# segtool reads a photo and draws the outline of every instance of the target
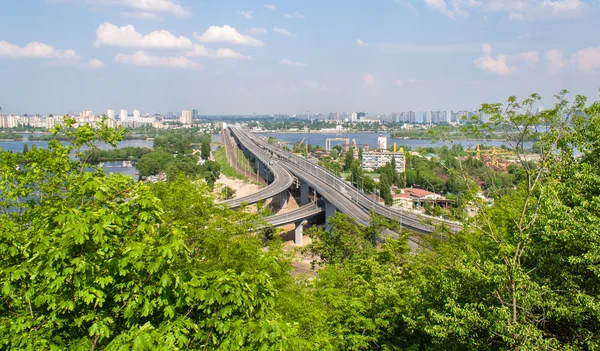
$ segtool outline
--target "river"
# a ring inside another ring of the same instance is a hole
[[[298,142],[305,138],[308,143],[312,145],[318,145],[324,148],[326,138],[349,138],[351,143],[354,138],[357,144],[367,145],[372,149],[377,148],[377,139],[380,134],[388,138],[387,143],[388,149],[396,142],[398,149],[402,146],[407,146],[414,150],[419,147],[440,147],[444,145],[453,145],[450,143],[439,141],[433,144],[431,139],[398,139],[390,137],[390,133],[385,132],[379,133],[374,132],[370,133],[279,133],[256,133],[261,136],[272,136],[282,141],[289,142]],[[459,144],[465,148],[475,148],[477,144],[499,147],[503,145],[510,146],[508,142],[499,140],[456,140],[452,143]],[[531,148],[534,142],[524,142],[525,148]]]
[[[29,136],[28,132],[23,134],[24,139],[19,141],[0,141],[0,148],[5,151],[22,152],[25,144],[27,144],[29,149],[34,145],[39,148],[48,149],[48,141],[29,141]],[[137,169],[134,167],[122,167],[122,163],[120,162],[105,162],[103,168],[106,173],[117,173],[131,176],[132,177],[137,180]],[[117,148],[134,147],[140,147],[153,148],[153,140],[124,140],[118,144]],[[101,142],[96,144],[102,150],[112,149],[111,145]],[[222,142],[222,136],[219,134],[215,134],[211,136],[213,142]],[[68,141],[61,141],[62,145],[67,145]],[[213,152],[217,147],[213,146]],[[34,134],[41,135],[36,133]]]

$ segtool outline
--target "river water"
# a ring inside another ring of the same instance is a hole
[[[27,144],[29,149],[34,145],[39,148],[48,148],[48,141],[29,141],[28,137],[31,134],[23,134],[24,139],[19,141],[0,141],[0,149],[5,151],[22,152],[25,144]],[[115,173],[128,175],[137,180],[137,174],[136,176],[137,169],[134,167],[122,167],[122,162],[106,162],[103,168],[106,173]],[[142,147],[153,148],[153,141],[149,140],[125,140],[118,144],[117,148],[134,147]],[[111,145],[104,143],[98,143],[97,146],[101,149],[105,150],[113,148]],[[67,145],[68,141],[61,141],[62,145]]]
[[[279,140],[287,142],[298,142],[305,138],[308,143],[312,145],[318,145],[324,148],[326,138],[349,138],[351,143],[354,138],[357,144],[369,145],[369,148],[377,148],[378,135],[382,135],[388,137],[387,144],[389,149],[396,142],[398,149],[402,146],[407,146],[414,150],[420,147],[440,147],[444,145],[450,146],[453,144],[439,141],[433,144],[431,139],[403,139],[391,138],[389,133],[378,133],[373,132],[369,133],[278,133],[258,133],[258,135],[265,136],[272,136]],[[456,140],[452,143],[462,145],[465,149],[470,148],[475,148],[477,144],[499,147],[503,145],[508,147],[512,146],[508,142],[499,140]],[[531,148],[533,142],[525,142],[525,148]],[[336,144],[332,141],[332,146]]]
[[[25,144],[27,144],[29,149],[34,145],[39,148],[48,149],[48,141],[29,141],[29,134],[25,133],[23,135],[24,139],[19,141],[0,141],[0,149],[5,151],[22,152]],[[138,170],[134,167],[122,167],[122,162],[105,162],[103,168],[106,173],[117,173],[131,176],[135,179],[137,179],[136,171]],[[117,148],[134,147],[140,147],[153,148],[153,140],[124,140],[118,144]],[[112,149],[111,145],[104,143],[97,143],[97,146],[101,149],[105,150]],[[222,137],[219,133],[212,136],[212,142],[222,142]],[[68,141],[61,141],[62,145],[67,145]],[[213,152],[217,147],[213,146]]]

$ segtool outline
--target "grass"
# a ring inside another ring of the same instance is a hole
[[[222,174],[229,178],[233,178],[242,180],[249,181],[254,184],[262,185],[258,183],[250,180],[244,175],[239,173],[235,168],[231,167],[227,161],[226,152],[225,147],[221,146],[214,153],[214,159],[220,166],[221,175]],[[248,167],[251,170],[250,173],[254,174],[254,172],[250,165],[248,161],[245,157],[241,157],[240,161],[244,167]],[[241,162],[242,158],[246,163]]]
[[[214,157],[215,161],[220,165],[220,173],[230,178],[240,179],[244,180],[247,178],[237,172],[236,169],[230,166],[227,161],[226,152],[224,147],[219,147],[214,153]]]

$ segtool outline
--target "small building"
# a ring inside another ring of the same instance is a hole
[[[393,194],[393,199],[394,203],[404,208],[422,208],[427,203],[431,203],[435,205],[439,206],[443,208],[449,208],[453,201],[447,199],[443,196],[439,194],[422,189],[416,188],[406,188],[401,190],[401,192],[397,194]]]
[[[402,153],[397,153],[385,151],[386,152],[363,151],[362,157],[361,168],[366,171],[371,172],[386,165],[386,163],[391,163],[394,158],[396,166],[396,171],[401,173],[405,171],[405,155]]]

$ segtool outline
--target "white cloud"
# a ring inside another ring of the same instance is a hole
[[[92,59],[84,65],[85,67],[93,69],[97,69],[102,68],[106,66],[104,62],[98,59]]]
[[[99,26],[96,32],[96,37],[95,46],[112,46],[136,48],[155,49],[189,49],[193,48],[193,43],[189,38],[181,36],[177,37],[165,30],[154,31],[149,34],[144,35],[136,31],[133,25],[118,27],[110,23],[104,23]]]
[[[206,57],[214,59],[218,58],[235,59],[250,59],[250,56],[245,56],[238,52],[228,48],[224,48],[214,51],[205,47],[201,45],[196,45],[193,51],[187,52],[185,56],[192,57]]]
[[[276,10],[276,6],[271,4],[265,4],[264,7],[268,9],[273,11]]]
[[[282,13],[283,16],[287,18],[302,19],[303,19],[306,17],[300,13],[296,12],[292,13]]]
[[[213,26],[209,27],[207,31],[202,35],[197,34],[199,33],[194,33],[194,37],[198,40],[202,42],[216,43],[221,42],[231,43],[241,45],[261,47],[264,46],[264,43],[256,39],[246,35],[241,34],[234,28],[228,25],[225,25],[221,27],[217,26]]]
[[[377,86],[377,82],[375,77],[374,74],[369,73],[365,73],[363,76],[363,84],[368,87],[373,88]]]
[[[238,11],[238,12],[241,16],[251,20],[255,19],[254,18],[254,12],[250,10],[246,11]]]
[[[267,32],[268,31],[264,28],[251,28],[247,30],[248,33],[253,34],[266,34]]]
[[[180,0],[47,0],[52,3],[73,3],[77,5],[83,5],[93,9],[99,6],[110,6],[130,9],[142,12],[160,13],[181,16],[186,16],[191,14],[190,10],[185,8],[181,5]]]
[[[445,0],[424,0],[425,4],[431,9],[435,10],[439,12],[445,16],[453,19],[456,17],[455,16],[454,12],[449,9],[447,5]]]
[[[545,54],[546,62],[546,69],[551,73],[559,73],[560,71],[568,66],[569,62],[568,60],[563,58],[562,51],[554,49],[549,51]]]
[[[70,60],[76,60],[80,59],[80,55],[72,49],[62,50],[46,44],[38,42],[32,42],[22,47],[5,41],[0,41],[0,56],[15,58],[28,58],[47,59]]]
[[[146,12],[121,12],[121,16],[124,17],[133,18],[137,18],[141,19],[150,20],[162,21],[163,19],[164,18],[160,15],[156,13]]]
[[[186,53],[186,56],[191,57],[210,57],[213,55],[213,51],[207,48],[202,45],[195,45],[194,50]]]
[[[523,52],[519,54],[519,58],[524,61],[531,66],[534,67],[537,65],[540,60],[537,52],[535,51],[529,51],[527,52]]]
[[[413,79],[407,79],[405,80],[396,80],[395,83],[396,85],[401,86],[408,85],[416,83],[417,82]]]
[[[492,49],[490,44],[484,44],[482,49],[483,55],[474,61],[475,65],[481,69],[485,71],[494,73],[500,75],[509,75],[517,69],[517,67],[513,65],[509,66],[508,61],[508,57],[505,55],[497,55],[495,59],[492,55]]]
[[[359,46],[369,46],[369,44],[365,42],[360,39],[356,39],[356,44]]]
[[[282,59],[279,63],[283,65],[300,66],[306,66],[308,65],[299,61],[294,61],[286,59],[283,60]]]
[[[403,7],[409,12],[413,15],[418,15],[418,11],[413,5],[410,1],[406,1],[396,0],[396,2],[401,4],[402,8]]]
[[[215,57],[219,58],[234,59],[252,59],[248,56],[245,56],[240,53],[228,48],[221,48],[223,49],[218,49],[215,53]]]
[[[180,16],[185,16],[190,14],[190,11],[181,5],[179,0],[88,0],[88,3],[100,5],[117,5],[127,7],[145,12],[154,12],[170,14]]]
[[[288,30],[275,27],[274,29],[273,27],[273,32],[278,33],[285,36],[290,36],[293,34],[288,31]]]
[[[572,62],[583,72],[591,72],[597,69],[600,69],[600,47],[590,47],[577,51],[572,57]]]
[[[478,10],[485,12],[498,13],[506,14],[510,20],[517,21],[533,20],[557,18],[570,18],[582,15],[587,7],[583,0],[423,0],[427,7],[453,19],[457,17],[465,17],[469,15],[469,11]]]
[[[115,57],[115,62],[122,64],[127,64],[145,66],[160,66],[176,68],[199,68],[200,65],[184,57],[164,57],[148,55],[142,51],[138,51],[133,54],[117,54]]]

